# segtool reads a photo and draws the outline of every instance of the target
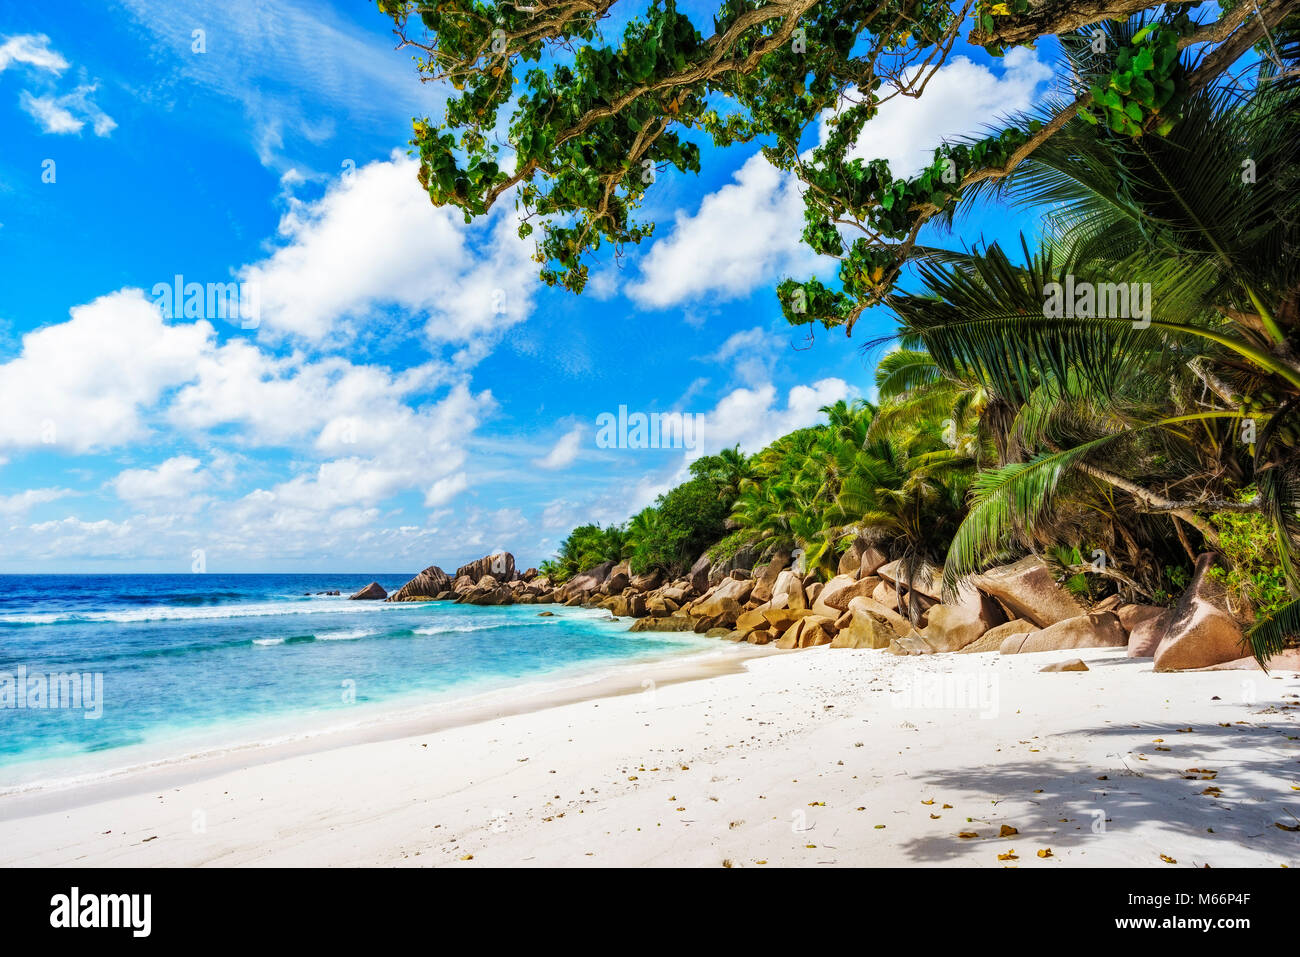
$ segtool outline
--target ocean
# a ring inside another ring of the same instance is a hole
[[[669,658],[718,647],[694,634],[628,633],[630,620],[610,621],[603,610],[537,605],[482,607],[441,602],[392,604],[346,598],[373,579],[392,592],[410,576],[359,574],[172,575],[0,575],[0,793],[52,782],[86,779],[128,768],[353,725],[393,714],[451,708],[469,698],[597,677],[615,666]]]

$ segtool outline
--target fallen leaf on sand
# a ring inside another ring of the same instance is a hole
[[[950,809],[954,806],[945,803],[942,806],[943,809]]]
[[[1020,858],[1014,853],[1014,849],[1006,853],[997,855],[997,859],[1000,861],[1017,860]]]
[[[920,803],[927,806],[933,805],[936,802],[932,799],[924,800]]]
[[[1053,857],[1053,854],[1050,848],[1045,849],[1040,849],[1036,852],[1038,857],[1044,859]]]
[[[967,839],[978,838],[978,833],[971,831],[965,831],[963,832],[959,832],[958,837],[963,839]]]
[[[1160,859],[1166,863],[1172,864],[1176,864],[1177,860],[1161,853]]]
[[[1275,826],[1280,829],[1290,832],[1300,832],[1300,824],[1296,825],[1291,825],[1280,822],[1275,822]]]
[[[999,837],[1005,837],[1019,834],[1018,829],[1013,826],[1003,824],[1000,829]]]
[[[473,854],[466,854],[461,857],[460,860],[465,861],[473,859]]]
[[[931,813],[930,816],[931,819],[940,819],[942,815],[939,815]]]

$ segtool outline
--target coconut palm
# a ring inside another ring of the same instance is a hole
[[[1300,314],[1300,273],[1294,253],[1300,241],[1300,194],[1283,177],[1300,151],[1297,87],[1270,82],[1250,90],[1194,90],[1170,136],[1127,139],[1072,120],[997,188],[1001,198],[1027,205],[1051,204],[1044,244],[1016,266],[998,247],[918,268],[923,291],[891,298],[906,341],[925,346],[944,382],[973,382],[1017,406],[1004,464],[977,477],[971,507],[946,560],[945,581],[950,585],[1053,521],[1059,497],[1085,481],[1103,484],[1133,512],[1169,514],[1213,545],[1215,514],[1261,510],[1273,519],[1279,556],[1294,587],[1292,565],[1300,539],[1300,457],[1297,452],[1300,367],[1295,351]],[[1046,307],[1057,283],[1117,283],[1150,284],[1151,317],[1060,314]],[[1290,605],[1251,632],[1252,648],[1261,659],[1277,650],[1300,618],[1300,610]],[[936,386],[941,380],[899,358],[897,374]],[[1254,482],[1258,495],[1239,495]]]

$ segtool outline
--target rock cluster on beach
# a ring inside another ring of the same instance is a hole
[[[785,649],[817,647],[875,649],[898,655],[991,652],[1007,655],[1075,649],[1126,647],[1130,657],[1152,658],[1157,672],[1240,665],[1250,656],[1238,623],[1225,608],[1223,590],[1209,573],[1219,559],[1213,554],[1202,555],[1185,593],[1173,607],[1121,603],[1115,595],[1088,608],[1057,582],[1052,570],[1038,555],[989,569],[945,596],[939,570],[924,565],[907,573],[901,561],[892,561],[875,547],[859,541],[842,555],[835,576],[824,582],[800,570],[797,557],[778,549],[761,561],[743,550],[719,563],[703,554],[684,577],[669,581],[660,573],[634,574],[627,562],[605,562],[556,585],[532,568],[520,572],[508,551],[489,555],[458,568],[453,576],[432,565],[386,599],[390,601],[452,601],[476,605],[555,604],[605,609],[614,616],[635,618],[631,631],[687,632]],[[353,597],[371,597],[375,583]]]

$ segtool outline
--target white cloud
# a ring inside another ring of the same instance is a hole
[[[708,360],[729,366],[738,381],[753,385],[769,381],[777,358],[785,344],[783,340],[760,326],[736,332],[729,336]]]
[[[560,438],[544,457],[534,460],[535,465],[544,469],[559,469],[571,464],[577,457],[584,432],[584,428],[579,426],[574,428]]]
[[[849,385],[842,379],[831,377],[806,385],[794,386],[786,395],[784,409],[777,405],[777,388],[770,383],[750,388],[738,388],[724,396],[712,410],[705,414],[700,433],[701,441],[695,455],[716,453],[720,449],[739,444],[742,451],[752,454],[786,433],[825,421],[820,409],[841,399],[848,399],[853,393]]]
[[[19,103],[23,110],[33,117],[44,132],[55,134],[80,133],[89,121],[96,136],[107,137],[118,124],[91,99],[91,95],[98,87],[94,84],[82,84],[72,92],[61,96],[50,95],[36,96],[24,90],[20,95]]]
[[[468,478],[465,472],[459,472],[438,480],[431,485],[426,494],[424,504],[426,508],[436,508],[446,504],[468,487]]]
[[[182,455],[169,458],[153,469],[128,469],[121,472],[113,481],[113,487],[118,497],[125,501],[136,504],[170,500],[193,499],[209,482],[209,477],[200,470],[201,463],[196,457]]]
[[[1023,111],[1033,105],[1037,88],[1052,78],[1052,67],[1038,60],[1033,50],[1016,47],[1003,56],[1001,75],[960,55],[950,60],[931,78],[919,98],[896,96],[881,106],[876,117],[867,122],[848,158],[887,159],[894,177],[912,176],[933,161],[933,151],[945,139],[967,134],[981,134],[991,119]],[[833,113],[823,113],[820,142],[826,142],[828,131],[826,121]]]
[[[49,488],[28,489],[22,492],[6,496],[0,496],[0,515],[13,516],[23,514],[36,505],[43,504],[74,494],[70,489],[49,487]]]
[[[160,60],[173,66],[186,85],[199,84],[240,105],[252,128],[253,145],[264,165],[281,168],[292,163],[281,154],[305,141],[318,145],[331,139],[343,121],[348,129],[383,130],[390,143],[395,124],[416,114],[433,115],[442,95],[433,85],[420,84],[409,57],[393,52],[394,40],[374,8],[361,16],[372,28],[365,31],[321,4],[288,0],[225,0],[217,12],[209,0],[123,0],[124,5],[142,26],[152,34],[163,54]],[[204,53],[194,53],[194,29],[204,29]]]
[[[735,175],[734,181],[706,196],[694,214],[678,211],[672,233],[652,245],[640,264],[641,278],[627,286],[628,297],[645,308],[708,304],[747,296],[758,287],[788,275],[797,278],[834,273],[835,261],[817,256],[799,241],[804,207],[795,175],[774,169],[759,153],[750,157]],[[921,98],[894,97],[865,128],[849,157],[889,159],[894,176],[908,176],[927,165],[943,137],[982,132],[979,124],[989,117],[1025,110],[1033,103],[1036,89],[1053,75],[1050,67],[1037,59],[1033,51],[1017,47],[1003,58],[1001,75],[964,57],[953,58],[929,81]],[[600,275],[605,294],[617,279],[608,272]],[[822,118],[821,141],[826,141],[829,110]]]
[[[371,163],[337,180],[320,200],[306,203],[292,198],[279,230],[288,242],[263,261],[244,267],[239,277],[260,287],[262,325],[274,333],[290,334],[312,342],[339,335],[353,335],[382,308],[392,306],[425,317],[425,331],[432,341],[469,344],[477,357],[506,328],[527,318],[536,277],[529,244],[518,239],[511,216],[502,211],[467,227],[458,211],[433,207],[416,179],[418,163],[395,152],[390,160]]]
[[[139,289],[126,289],[71,309],[71,320],[24,334],[20,355],[0,367],[0,448],[52,446],[80,453],[120,446],[142,438],[147,433],[146,410],[156,404],[166,390],[193,379],[197,360],[210,349],[213,328],[205,320],[184,326],[167,324]]]
[[[4,71],[11,63],[25,64],[54,73],[59,74],[69,66],[68,61],[57,52],[49,48],[50,38],[42,34],[28,34],[9,37],[0,46],[0,72]]]
[[[640,265],[641,279],[628,287],[628,296],[645,308],[665,308],[693,301],[700,304],[745,297],[757,287],[787,274],[801,277],[832,268],[833,261],[817,256],[798,240],[804,207],[795,176],[775,169],[757,152],[734,174],[735,181],[706,196],[693,216],[679,211],[672,234],[654,243]]]

